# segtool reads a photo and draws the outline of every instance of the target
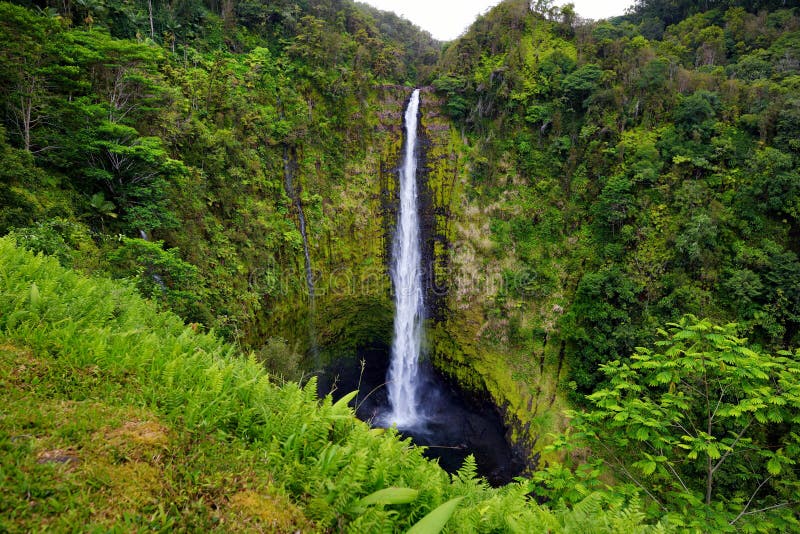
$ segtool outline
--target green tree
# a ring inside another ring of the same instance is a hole
[[[699,129],[705,126],[706,121],[711,121],[715,116],[720,105],[718,95],[709,91],[699,90],[689,96],[682,99],[674,112],[674,119],[677,125],[686,131],[691,132]]]
[[[56,60],[57,36],[60,27],[55,19],[37,16],[29,10],[7,3],[0,3],[0,88],[7,113],[11,119],[12,131],[19,136],[22,148],[29,152],[37,149],[34,137],[35,130],[46,121],[48,114],[48,101],[51,95],[48,89],[48,76],[52,75]]]
[[[586,99],[597,89],[603,73],[602,69],[597,64],[587,64],[568,75],[563,80],[561,86],[564,93],[575,106],[586,108]]]
[[[197,267],[183,260],[177,248],[165,249],[161,241],[152,242],[136,238],[129,238],[121,236],[119,247],[109,253],[108,258],[117,276],[132,278],[141,293],[165,305],[189,321],[206,322],[210,319],[208,312],[204,305],[205,289]]]
[[[609,178],[592,209],[593,214],[597,217],[603,228],[611,230],[612,235],[617,233],[623,224],[630,215],[630,212],[634,206],[634,197],[632,193],[632,183],[627,177],[617,175]]]
[[[573,304],[561,321],[561,326],[568,344],[568,357],[571,379],[575,381],[578,392],[583,394],[591,392],[603,379],[600,369],[605,362],[622,357],[634,348],[638,334],[633,319],[639,315],[637,296],[640,290],[636,283],[625,273],[615,266],[604,268],[596,272],[586,273],[579,283]]]
[[[736,324],[721,326],[687,315],[678,323],[670,324],[668,331],[658,330],[663,339],[655,343],[655,349],[638,348],[629,360],[616,360],[600,367],[610,383],[587,397],[592,407],[576,417],[575,424],[591,447],[624,478],[634,482],[665,510],[694,510],[703,527],[723,531],[749,522],[748,528],[788,529],[800,526],[792,510],[800,497],[796,464],[800,456],[800,441],[796,428],[800,406],[800,363],[788,351],[774,357],[746,344],[748,340],[738,337]]]
[[[750,211],[754,207],[758,207],[761,212],[775,216],[787,215],[796,220],[800,220],[800,175],[791,155],[772,147],[765,147],[754,154],[750,165],[749,179],[742,189],[740,201],[744,210]]]
[[[134,128],[105,121],[95,132],[96,138],[89,146],[90,166],[86,173],[100,182],[110,193],[114,202],[125,210],[124,221],[131,231],[146,230],[173,226],[178,223],[168,207],[167,191],[168,183],[184,173],[186,169],[182,162],[169,158],[159,137],[140,137]]]

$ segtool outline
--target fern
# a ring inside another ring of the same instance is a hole
[[[371,508],[366,511],[348,524],[346,532],[353,534],[374,533],[378,534],[395,532],[395,526],[397,522],[398,513],[394,511],[377,508]]]
[[[456,473],[453,478],[465,486],[474,488],[481,485],[481,481],[477,473],[477,463],[473,455],[469,454],[465,459],[461,467]]]
[[[573,509],[574,516],[580,520],[589,516],[598,514],[601,510],[603,503],[603,496],[599,493],[592,493],[576,504]]]
[[[336,404],[329,398],[317,400],[314,379],[302,387],[292,382],[277,388],[253,358],[237,356],[236,350],[210,334],[191,331],[173,314],[159,312],[127,285],[101,279],[88,279],[62,268],[53,260],[16,249],[10,239],[0,238],[0,338],[25,343],[40,354],[53,354],[65,368],[98,367],[106,377],[121,377],[135,385],[125,392],[137,403],[154,405],[167,420],[196,432],[226,433],[229,440],[245,440],[269,470],[273,484],[290,494],[323,531],[386,532],[406,530],[456,498],[462,498],[444,527],[455,532],[527,532],[534,530],[604,532],[666,532],[670,524],[646,525],[638,501],[627,502],[592,493],[572,509],[562,506],[552,510],[527,501],[527,485],[515,484],[493,490],[478,475],[472,456],[452,478],[393,430],[373,431],[352,416],[346,400]],[[364,498],[389,487],[403,487],[416,492],[411,502],[356,504]],[[40,318],[31,314],[33,285],[38,289]]]

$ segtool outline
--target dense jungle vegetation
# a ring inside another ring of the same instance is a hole
[[[0,396],[0,530],[195,530],[416,531],[800,531],[800,168],[800,8],[779,0],[639,0],[625,16],[593,23],[547,1],[505,0],[481,17],[456,41],[441,44],[403,19],[348,0],[276,1],[49,0],[0,4],[0,237]],[[392,431],[371,430],[353,418],[346,404],[316,399],[315,380],[299,385],[323,360],[386,341],[392,314],[386,248],[404,102],[412,86],[427,86],[421,121],[428,147],[432,276],[447,289],[431,315],[428,351],[442,373],[502,406],[514,437],[531,450],[527,478],[495,490],[476,477],[474,462],[448,476]]]

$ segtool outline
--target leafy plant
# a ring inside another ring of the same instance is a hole
[[[659,333],[663,338],[655,343],[655,349],[638,348],[629,360],[615,360],[600,367],[610,383],[588,396],[592,408],[575,414],[574,424],[586,441],[621,477],[637,485],[655,502],[670,511],[698,510],[700,523],[726,529],[741,524],[770,524],[774,528],[796,528],[796,518],[791,510],[796,503],[796,477],[794,471],[800,452],[794,431],[778,432],[781,427],[794,424],[800,405],[800,367],[796,355],[785,352],[774,357],[746,344],[746,339],[737,336],[736,325],[716,326],[708,320],[688,316]]]
[[[165,422],[197,440],[211,437],[242,452],[270,483],[298,503],[304,518],[314,521],[317,529],[380,528],[401,532],[415,525],[418,532],[437,532],[446,524],[465,530],[482,529],[496,530],[535,524],[544,517],[553,528],[565,528],[576,521],[572,511],[551,512],[527,500],[528,484],[517,483],[495,490],[475,476],[474,458],[453,479],[392,430],[374,430],[355,418],[347,405],[356,392],[333,404],[331,398],[317,399],[315,379],[303,387],[291,382],[280,387],[273,384],[255,356],[244,356],[212,335],[185,326],[174,314],[161,312],[129,286],[105,279],[91,279],[59,266],[55,260],[17,248],[9,237],[0,239],[0,342],[23,343],[59,370],[53,383],[31,385],[58,391],[66,400],[120,398],[135,406],[149,406]],[[185,496],[166,494],[150,517],[165,525],[186,524]],[[601,498],[590,508],[580,510],[581,521],[604,525],[620,514],[620,508]],[[69,491],[53,495],[54,508],[36,508],[36,521],[47,521],[70,506]],[[25,502],[27,522],[31,520],[25,486],[12,486],[13,499],[0,499],[0,511],[9,502]],[[198,499],[192,517],[208,517],[207,501]],[[202,468],[179,475],[196,479],[209,472]],[[247,494],[236,497],[242,506],[257,498]],[[125,517],[118,515],[112,519],[115,525],[124,525]],[[209,453],[210,468],[217,469],[214,453]],[[642,516],[631,511],[625,514],[641,523]],[[0,458],[9,452],[0,445]]]

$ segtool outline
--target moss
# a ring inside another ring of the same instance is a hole
[[[316,300],[311,303],[305,290],[302,249],[296,250],[290,268],[280,272],[280,291],[265,301],[247,342],[257,345],[260,340],[276,336],[286,339],[301,352],[310,354],[312,336],[318,337],[317,344],[323,349],[349,351],[361,344],[386,340],[385,319],[391,315],[391,287],[387,269],[397,208],[397,175],[403,147],[402,121],[404,105],[411,90],[401,86],[387,86],[370,95],[369,104],[372,110],[368,121],[372,129],[358,133],[365,143],[363,149],[343,162],[344,180],[319,175],[317,161],[325,155],[306,146],[306,153],[298,158],[297,181],[302,184],[312,269],[314,273]]]
[[[434,287],[441,293],[437,297],[444,308],[435,316],[429,332],[430,349],[433,363],[460,386],[479,395],[488,395],[492,401],[504,409],[506,418],[512,429],[515,441],[527,443],[532,440],[523,430],[527,421],[526,411],[529,404],[530,394],[523,384],[515,380],[503,354],[478,345],[467,337],[473,330],[469,310],[456,310],[448,287],[454,283],[451,265],[452,246],[456,238],[455,227],[464,216],[464,186],[467,173],[464,143],[442,111],[442,101],[430,89],[423,91],[421,127],[427,150],[424,160],[424,172],[429,203],[427,216],[431,221],[429,253],[433,269]]]
[[[392,339],[394,306],[389,298],[371,298],[366,296],[359,298],[348,298],[332,302],[319,312],[319,320],[318,337],[322,351],[331,358],[353,355],[358,348],[377,345],[391,345]]]
[[[461,386],[479,395],[488,395],[492,401],[503,409],[506,420],[511,429],[513,441],[524,446],[532,446],[536,440],[536,436],[527,435],[526,429],[529,425],[529,408],[531,401],[531,392],[522,384],[515,380],[502,354],[482,350],[473,343],[457,338],[441,323],[433,327],[429,334],[432,361],[439,369]]]
[[[555,327],[565,296],[559,287],[533,300],[529,295],[510,295],[505,286],[507,273],[516,273],[520,267],[514,248],[499,247],[493,238],[492,221],[499,218],[505,222],[509,216],[522,217],[517,187],[520,179],[513,163],[500,156],[497,167],[502,185],[496,198],[482,193],[483,182],[478,177],[477,149],[451,123],[442,111],[443,101],[431,90],[422,90],[421,137],[427,145],[423,168],[427,200],[423,217],[428,219],[426,265],[432,265],[432,286],[437,292],[428,300],[434,304],[429,339],[432,360],[447,376],[475,394],[487,396],[504,411],[514,441],[538,455],[547,441],[546,435],[566,427],[563,412],[566,405],[561,383],[565,370]],[[566,274],[559,272],[554,274],[563,284]]]
[[[278,495],[272,495],[249,490],[245,490],[232,495],[227,506],[222,509],[220,513],[221,524],[230,527],[231,532],[270,532],[285,533],[304,532],[310,530],[312,526],[297,507],[285,497]]]
[[[124,421],[121,425],[112,428],[106,427],[95,433],[95,438],[106,444],[110,454],[117,457],[141,461],[162,454],[171,440],[170,432],[165,426],[156,421],[144,421],[136,419]]]
[[[240,443],[220,442],[207,437],[199,439],[184,430],[166,425],[154,412],[128,403],[125,396],[107,397],[96,391],[91,395],[103,401],[76,401],[65,398],[56,384],[73,371],[56,359],[35,356],[31,350],[8,343],[0,343],[0,400],[4,405],[0,441],[0,532],[46,531],[50,532],[97,531],[156,531],[290,532],[315,530],[313,525],[294,504],[272,486],[264,467]]]
[[[131,513],[141,512],[157,506],[162,489],[164,474],[162,466],[140,461],[119,463],[113,458],[98,456],[92,458],[81,469],[79,474],[86,482],[88,486],[96,488],[94,501],[90,521],[108,527],[118,523],[119,517],[127,511]]]

